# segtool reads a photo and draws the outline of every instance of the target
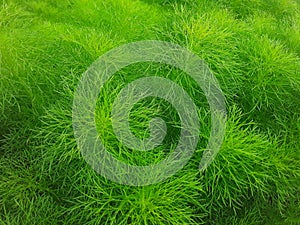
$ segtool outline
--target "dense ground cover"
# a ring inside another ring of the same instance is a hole
[[[2,0],[0,11],[0,192],[0,224],[248,224],[300,224],[300,167],[299,163],[300,149],[300,3],[292,0],[200,0],[196,1],[182,0],[105,0],[101,1],[71,0],[66,1],[54,0],[33,1],[29,0]],[[181,72],[165,66],[147,63],[131,67],[118,72],[102,91],[98,102],[97,123],[99,134],[112,154],[121,160],[140,165],[162,160],[178,135],[178,116],[169,104],[158,99],[146,99],[133,108],[130,121],[133,132],[138,136],[147,135],[147,121],[154,116],[159,115],[168,120],[171,133],[163,146],[150,153],[135,153],[123,147],[114,136],[110,121],[111,105],[119,90],[134,79],[148,75],[166,77],[181,85],[193,98],[197,106],[201,125],[200,140],[195,154],[188,164],[174,176],[161,183],[143,187],[133,187],[116,184],[102,177],[92,170],[82,157],[77,147],[72,128],[72,105],[74,90],[83,72],[102,54],[115,47],[129,42],[150,39],[170,41],[186,47],[205,60],[219,81],[227,100],[228,117],[225,140],[217,157],[207,170],[199,172],[198,165],[209,136],[209,109],[202,92],[191,79]]]

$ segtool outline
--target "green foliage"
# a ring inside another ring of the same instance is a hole
[[[178,1],[154,0],[112,0],[98,1],[70,0],[66,1],[52,0],[37,1],[3,0],[0,6],[0,224],[248,224],[299,224],[300,212],[299,198],[300,122],[300,60],[300,18],[299,3],[292,0],[251,0],[217,1],[201,0],[197,1],[183,0]],[[162,65],[141,63],[119,71],[100,93],[97,107],[96,122],[98,131],[111,153],[121,160],[139,165],[161,161],[175,145],[180,124],[178,116],[169,103],[153,98],[138,103],[131,112],[130,125],[134,134],[141,138],[149,134],[148,125],[149,119],[159,115],[167,121],[169,135],[161,147],[146,153],[138,153],[124,147],[115,137],[111,125],[111,106],[118,93],[128,82],[147,75],[167,77],[180,85],[190,94],[198,108],[201,127],[200,138],[195,154],[186,166],[174,176],[161,183],[144,187],[133,187],[120,185],[107,180],[92,170],[83,159],[77,146],[72,127],[72,104],[74,91],[82,74],[100,55],[117,46],[134,41],[156,39],[174,42],[186,47],[204,59],[219,81],[226,98],[229,111],[225,139],[219,154],[207,170],[200,173],[198,165],[210,134],[209,109],[203,93],[197,85],[182,72]]]

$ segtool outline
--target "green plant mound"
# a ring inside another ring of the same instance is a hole
[[[0,182],[0,224],[146,224],[225,224],[232,225],[271,224],[300,224],[300,143],[300,4],[295,0],[219,0],[112,0],[98,1],[70,0],[66,1],[50,0],[37,1],[3,0],[0,4]],[[148,124],[151,118],[160,116],[167,122],[168,134],[162,145],[150,152],[140,152],[129,149],[117,140],[113,132],[110,113],[113,102],[120,90],[131,81],[144,76],[162,76],[176,82],[190,95],[197,107],[201,129],[195,154],[184,168],[163,182],[143,187],[124,186],[108,180],[98,174],[84,161],[74,137],[72,123],[72,106],[75,89],[84,71],[101,55],[117,46],[135,41],[152,39],[174,42],[189,49],[204,60],[218,80],[225,96],[228,113],[224,142],[216,158],[206,170],[199,171],[198,166],[208,141],[211,127],[209,106],[203,93],[193,80],[177,69],[152,63],[138,63],[120,71],[102,88],[96,107],[96,125],[100,136],[110,153],[120,160],[135,165],[146,165],[161,161],[176,147],[180,126],[179,116],[169,103],[156,98],[147,98],[135,105],[130,113],[130,126],[133,133],[140,138],[149,135]]]

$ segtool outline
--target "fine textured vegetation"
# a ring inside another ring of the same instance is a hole
[[[98,1],[78,0],[45,0],[41,1],[25,0],[1,0],[0,5],[0,213],[0,224],[113,224],[206,224],[211,225],[300,224],[300,18],[300,3],[295,0],[107,0]],[[148,124],[151,118],[159,116],[167,122],[168,133],[162,145],[150,152],[139,152],[126,148],[116,138],[112,129],[110,112],[114,99],[124,86],[135,79],[146,76],[160,76],[168,78],[183,87],[192,98],[197,107],[201,126],[200,139],[194,155],[187,165],[172,177],[160,183],[142,187],[126,186],[109,181],[95,172],[84,160],[74,138],[72,123],[72,108],[74,92],[83,72],[101,55],[113,48],[129,42],[151,39],[174,42],[189,49],[203,59],[217,78],[226,98],[228,117],[224,142],[215,160],[205,171],[199,171],[198,166],[210,134],[210,114],[208,105],[202,91],[191,78],[178,69],[153,63],[140,63],[119,71],[102,89],[97,103],[96,122],[99,135],[110,152],[118,159],[136,165],[146,165],[158,162],[165,158],[174,147],[180,131],[180,119],[171,104],[158,98],[146,98],[133,107],[130,117],[130,127],[137,138],[149,135]]]

